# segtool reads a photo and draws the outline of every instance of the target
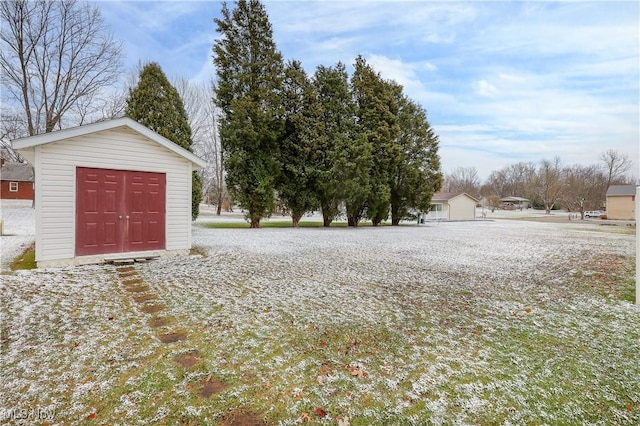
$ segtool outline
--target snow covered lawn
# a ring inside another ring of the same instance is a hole
[[[242,424],[242,419],[260,419],[266,424],[291,425],[306,422],[337,425],[440,424],[638,424],[640,420],[640,307],[618,299],[632,279],[635,257],[635,236],[625,227],[500,220],[380,228],[208,229],[194,225],[194,245],[203,255],[161,259],[137,266],[130,272],[106,266],[41,270],[2,275],[0,417],[16,419],[23,409],[49,417],[46,424]],[[185,339],[164,345],[157,337],[180,334]],[[162,310],[149,314],[142,309],[152,305]]]

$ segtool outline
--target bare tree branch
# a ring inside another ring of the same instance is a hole
[[[26,133],[30,135],[46,132],[72,124],[80,124],[101,111],[99,99],[100,91],[118,81],[121,73],[121,44],[115,40],[104,23],[97,6],[72,0],[64,1],[19,1],[5,1],[0,4],[0,15],[2,19],[0,66],[3,74],[2,85],[5,90],[3,103],[19,107],[26,118]]]

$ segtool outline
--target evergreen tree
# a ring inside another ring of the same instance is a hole
[[[371,150],[365,136],[356,134],[354,122],[355,108],[351,94],[348,75],[344,64],[339,63],[332,67],[319,66],[315,72],[314,81],[321,107],[323,140],[317,147],[318,162],[317,169],[316,193],[321,205],[324,226],[328,226],[340,213],[341,204],[345,205],[350,224],[356,225],[363,213],[359,209],[369,192],[369,173],[371,158]]]
[[[261,218],[269,216],[273,212],[275,184],[280,170],[278,139],[282,130],[283,114],[281,98],[283,71],[282,57],[273,41],[272,30],[265,8],[258,0],[239,0],[233,12],[223,3],[220,19],[215,19],[219,36],[213,47],[217,78],[215,97],[223,113],[219,129],[225,164],[227,186],[233,197],[247,211],[252,228],[259,227]]]
[[[289,63],[285,70],[285,77],[283,87],[283,104],[285,111],[285,119],[284,128],[280,142],[280,161],[282,168],[277,184],[278,196],[286,208],[290,210],[294,227],[298,226],[301,217],[307,212],[317,208],[318,203],[314,187],[316,176],[316,146],[322,144],[321,111],[315,90],[300,62],[294,61]]]
[[[191,132],[183,102],[177,91],[169,82],[161,67],[156,63],[149,63],[144,66],[140,72],[138,84],[135,88],[130,89],[125,114],[155,132],[191,152],[192,139]],[[202,198],[201,183],[199,173],[194,171],[192,177],[192,220],[196,219],[199,213],[199,205]]]
[[[398,116],[399,126],[401,130],[396,142],[401,151],[401,158],[392,174],[391,195],[391,207],[392,225],[398,225],[400,220],[414,218],[412,211],[425,211],[429,209],[433,193],[441,189],[442,177],[438,152],[439,140],[428,122],[426,111],[420,106],[402,94],[396,94],[399,107]]]
[[[374,226],[388,218],[390,203],[390,189],[393,171],[401,160],[400,149],[396,142],[400,133],[400,129],[397,122],[397,114],[398,106],[395,101],[397,98],[396,94],[402,92],[402,88],[395,83],[384,81],[360,55],[356,60],[354,73],[352,77],[352,85],[353,95],[357,106],[356,113],[358,129],[365,135],[372,148],[373,161],[369,174],[370,193],[360,208],[371,219]]]

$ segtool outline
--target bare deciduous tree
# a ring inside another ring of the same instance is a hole
[[[477,169],[474,167],[457,167],[449,173],[445,175],[445,181],[443,185],[443,189],[448,192],[464,192],[476,198],[479,194],[480,178],[479,180]]]
[[[207,161],[207,165],[201,172],[203,194],[208,203],[213,200],[217,208],[216,214],[220,215],[224,203],[229,201],[229,196],[226,190],[222,154],[218,131],[218,119],[220,112],[213,101],[213,84],[195,83],[183,78],[177,78],[173,83],[182,98],[192,131],[192,135],[194,152]]]
[[[121,71],[121,44],[114,40],[104,22],[97,6],[72,0],[62,1],[19,1],[4,1],[0,3],[0,15],[2,20],[0,66],[3,74],[2,83],[4,88],[3,103],[13,106],[25,115],[25,128],[23,132],[30,135],[46,132],[71,124],[80,124],[92,114],[101,112],[105,99],[100,97],[100,91],[118,81]],[[63,124],[63,118],[70,122]]]
[[[533,180],[533,190],[536,196],[541,200],[544,205],[546,214],[549,214],[559,200],[564,188],[564,183],[562,177],[562,167],[560,157],[556,157],[552,160],[543,159],[539,164],[537,172]]]
[[[600,155],[600,159],[603,164],[603,167],[607,178],[605,191],[612,184],[619,184],[628,183],[625,174],[630,170],[632,163],[628,156],[629,155],[610,149]]]
[[[581,219],[584,219],[584,210],[597,210],[602,207],[606,190],[606,178],[600,169],[597,165],[584,166],[580,165],[574,165],[564,169],[564,178],[563,205],[570,211],[578,211],[581,215]]]

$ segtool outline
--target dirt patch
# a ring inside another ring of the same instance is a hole
[[[259,418],[255,414],[247,412],[235,412],[224,418],[220,426],[266,426],[266,423]]]
[[[213,395],[219,393],[225,389],[225,385],[220,381],[212,377],[208,377],[201,382],[201,388],[198,394],[201,397],[207,399]]]
[[[150,314],[159,312],[165,309],[166,308],[162,305],[156,304],[149,304],[142,307],[141,310],[144,313]]]
[[[156,298],[158,297],[154,294],[148,294],[144,295],[136,296],[133,298],[136,303],[143,303],[149,301],[158,299]]]
[[[179,355],[174,358],[174,361],[180,365],[185,368],[191,368],[195,365],[201,361],[201,357],[198,352],[186,353],[188,354]]]
[[[127,287],[126,290],[130,292],[137,293],[145,292],[150,290],[150,287],[146,285],[139,285],[137,286]]]
[[[120,278],[124,278],[136,276],[139,274],[135,271],[127,271],[129,272],[125,272],[119,273]]]
[[[133,266],[128,266],[124,267],[120,267],[116,268],[116,271],[120,273],[130,272],[131,271],[135,271],[135,267]]]
[[[133,279],[125,280],[123,282],[123,285],[128,286],[142,284],[143,282],[142,278],[137,278]]]
[[[183,332],[171,332],[173,333],[168,333],[158,336],[159,340],[163,343],[172,343],[184,340],[186,339],[186,334]]]
[[[157,318],[154,318],[149,321],[149,326],[152,328],[157,328],[169,325],[171,323],[171,319],[167,317],[161,317]]]

